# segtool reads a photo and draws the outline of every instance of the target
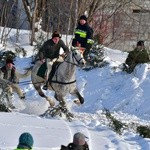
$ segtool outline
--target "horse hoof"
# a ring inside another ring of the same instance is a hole
[[[46,96],[42,93],[40,93],[38,94],[42,97],[44,97]]]
[[[84,99],[79,99],[81,100],[76,99],[78,100],[74,100],[74,103],[78,105],[79,105],[84,103]]]
[[[80,101],[77,99],[78,100],[74,100],[74,103],[78,105],[81,105]]]
[[[83,104],[84,103],[84,99],[82,99],[84,98],[80,99],[80,103]]]
[[[24,95],[19,98],[23,100],[25,99],[25,95]]]

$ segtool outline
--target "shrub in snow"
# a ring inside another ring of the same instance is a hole
[[[15,51],[18,56],[21,55],[24,57],[28,54],[27,53],[25,49],[18,46],[19,47],[15,48]]]
[[[109,121],[109,125],[116,133],[121,134],[126,125],[127,124],[125,124],[118,120],[114,118],[111,114],[109,110],[105,109],[105,113],[106,117]]]
[[[87,61],[87,67],[86,67],[83,69],[87,71],[97,67],[98,67],[100,68],[105,66],[109,63],[105,61],[104,60],[105,56],[104,55],[104,46],[96,43],[94,43],[90,51]]]
[[[1,89],[0,92],[1,92],[0,97],[0,112],[10,112],[9,105],[13,106],[11,102],[10,101],[9,97],[7,93],[4,89]]]
[[[2,51],[0,54],[0,66],[1,66],[5,65],[6,59],[10,59],[15,60],[16,56],[17,55],[13,52],[9,50],[7,51]]]
[[[141,126],[143,125],[137,127],[137,133],[139,133],[139,135],[145,138],[150,138],[150,127],[148,126]]]

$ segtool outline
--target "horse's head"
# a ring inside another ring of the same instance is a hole
[[[83,67],[85,65],[86,61],[84,59],[83,55],[84,49],[82,49],[78,47],[72,47],[71,49],[72,55],[73,63],[81,67]]]

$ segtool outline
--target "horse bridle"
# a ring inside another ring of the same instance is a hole
[[[80,64],[80,61],[85,58],[80,58],[79,61],[76,57],[76,53],[75,55],[72,51],[72,57],[74,62],[74,58],[76,61],[78,64],[70,62],[68,61],[63,60],[66,62],[76,66],[80,66],[81,65],[77,65]],[[71,50],[74,51],[76,50]]]

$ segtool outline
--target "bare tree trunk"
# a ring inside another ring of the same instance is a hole
[[[73,4],[73,0],[71,0],[70,9],[69,19],[67,20],[69,20],[68,22],[68,26],[67,30],[68,28],[66,35],[66,45],[69,46],[68,40],[68,36],[69,32],[71,25],[70,27],[71,23],[71,14],[72,10],[71,12]]]
[[[35,0],[35,6],[32,17],[32,29],[31,34],[32,32],[31,37],[31,44],[32,46],[35,39],[35,27],[36,17],[38,6],[38,0]]]
[[[8,10],[12,10],[13,6],[14,8],[15,0],[11,7],[10,9],[7,2],[4,3],[4,6],[2,12],[4,12],[2,16],[1,22],[3,27],[4,25],[3,30],[1,36],[1,43],[3,43],[3,44],[6,48],[7,39],[10,32],[12,28],[8,28],[10,29],[6,28],[9,20],[10,18],[10,11]],[[4,18],[4,23],[3,21]]]
[[[28,0],[22,0],[26,14],[27,14],[28,21],[30,25],[31,30],[32,28],[32,21],[31,8],[30,4],[29,4]]]
[[[35,40],[35,32],[39,31],[38,30],[38,27],[34,25],[37,24],[42,20],[42,17],[43,11],[45,11],[46,1],[47,0],[34,0],[34,1],[33,5],[31,2],[30,4],[28,0],[22,0],[23,2],[23,6],[24,4],[25,11],[27,15],[28,20],[30,25],[31,31],[32,29],[31,34],[31,45],[33,45],[33,41]]]

